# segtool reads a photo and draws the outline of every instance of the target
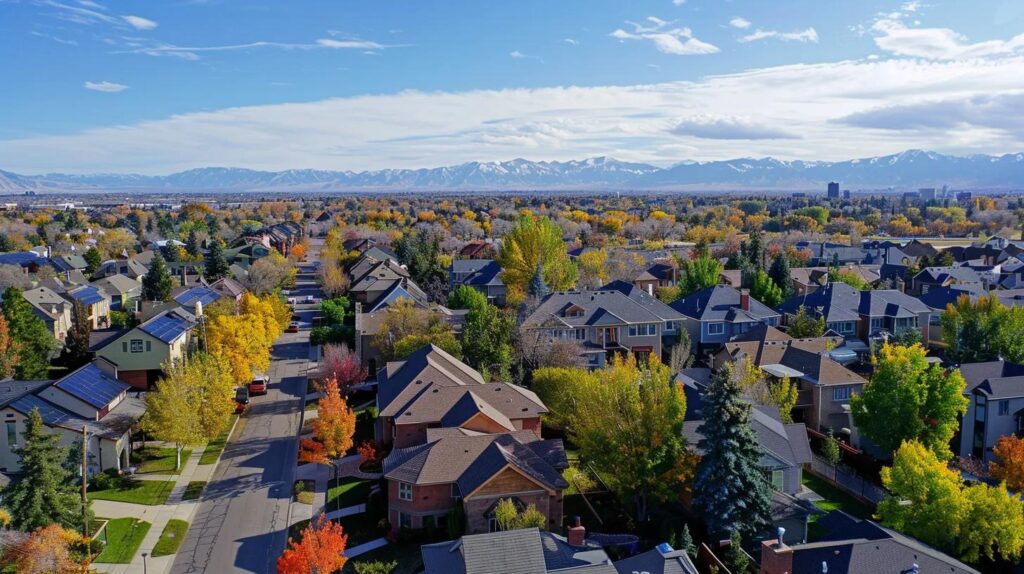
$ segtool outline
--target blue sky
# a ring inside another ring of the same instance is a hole
[[[326,1],[178,0],[172,1],[0,0],[0,66],[6,85],[0,92],[0,168],[25,173],[127,171],[161,173],[209,164],[268,169],[364,169],[435,166],[471,160],[568,159],[599,155],[663,164],[684,160],[771,155],[782,158],[846,159],[918,147],[958,153],[999,153],[1023,150],[1024,121],[1018,112],[1024,90],[1024,1],[906,2],[816,0],[710,0]]]

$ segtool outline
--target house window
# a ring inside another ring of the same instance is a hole
[[[847,334],[855,332],[855,322],[844,322],[840,324],[840,333]]]
[[[16,422],[9,421],[6,422],[7,442],[8,446],[13,446],[17,444],[17,426]]]
[[[633,337],[640,336],[652,336],[656,334],[656,324],[641,324],[637,325],[629,325],[629,336]]]
[[[151,341],[146,341],[145,345],[146,351],[147,352],[151,352]]]
[[[498,532],[500,529],[498,523],[496,519],[492,517],[493,518],[488,518],[488,532]]]
[[[708,335],[720,335],[725,333],[725,323],[708,323]]]
[[[849,386],[845,386],[843,387],[839,387],[833,388],[833,401],[846,401],[850,399],[853,391],[853,387]]]
[[[131,349],[131,353],[139,353],[143,352],[143,341],[139,339],[134,339],[130,341]]]
[[[401,512],[399,514],[399,524],[401,528],[412,529],[412,518],[410,514]]]
[[[982,395],[975,395],[975,421],[983,421],[987,419],[986,413],[987,403],[986,397]]]
[[[409,483],[399,482],[399,499],[405,501],[412,501],[412,485]]]
[[[1000,400],[998,406],[998,414],[1001,416],[1005,416],[1009,414],[1009,400]]]
[[[584,328],[579,328],[575,330],[575,338],[578,340],[585,340],[586,338],[586,329]]]
[[[784,470],[773,470],[771,476],[771,482],[773,489],[780,492],[784,490]]]
[[[883,325],[883,319],[879,318],[872,318],[870,323],[872,331],[876,331],[882,329]]]

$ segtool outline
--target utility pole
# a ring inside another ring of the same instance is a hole
[[[82,518],[83,522],[83,534],[88,541],[90,534],[90,527],[88,517],[87,479],[87,456],[88,452],[87,445],[87,429],[83,424],[82,433],[82,456],[81,479]]]

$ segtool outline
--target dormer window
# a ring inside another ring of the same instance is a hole
[[[585,310],[580,307],[575,305],[571,305],[564,311],[563,315],[566,317],[580,317],[584,316]]]

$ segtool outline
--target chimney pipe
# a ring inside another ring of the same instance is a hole
[[[740,289],[740,308],[744,311],[749,311],[750,307],[750,299],[749,290],[745,289]]]
[[[574,526],[569,528],[567,539],[568,544],[574,547],[582,547],[585,545],[586,529],[582,525],[579,515],[574,518]]]
[[[181,265],[181,284],[183,287],[187,285],[187,269],[185,265]]]

